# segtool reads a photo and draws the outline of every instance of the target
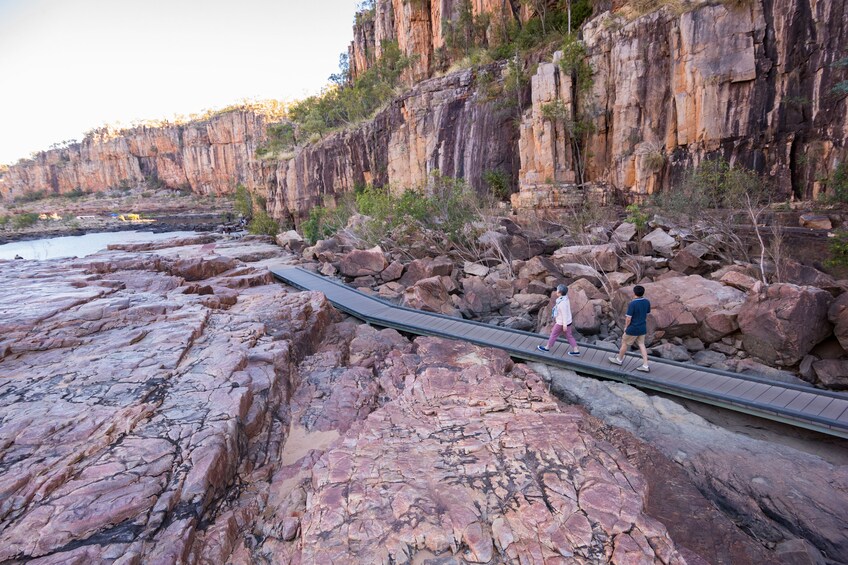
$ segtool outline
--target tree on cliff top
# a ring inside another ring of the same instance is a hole
[[[396,42],[385,40],[382,44],[383,55],[377,63],[351,84],[334,84],[327,87],[318,95],[311,96],[299,102],[292,104],[288,112],[288,117],[297,124],[300,135],[308,138],[315,135],[322,136],[331,130],[353,124],[369,117],[383,104],[394,95],[402,72],[409,65],[410,60],[402,54]],[[299,138],[298,143],[307,140]]]

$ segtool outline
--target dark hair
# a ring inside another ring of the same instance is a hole
[[[563,284],[559,284],[556,289],[560,294],[564,296],[568,294],[568,289],[567,285]]]
[[[636,285],[633,289],[634,294],[638,297],[642,297],[644,295],[645,291],[644,287],[640,285]]]

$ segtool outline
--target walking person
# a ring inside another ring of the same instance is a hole
[[[650,302],[644,296],[645,290],[643,286],[637,284],[633,289],[635,297],[628,305],[625,321],[625,331],[622,337],[622,343],[618,355],[609,357],[610,362],[617,365],[622,365],[626,351],[634,342],[638,344],[642,358],[643,364],[636,369],[643,372],[649,372],[648,359],[645,338],[647,331],[647,314],[651,312]]]
[[[544,352],[548,352],[564,329],[566,337],[571,349],[567,354],[571,356],[579,356],[580,352],[576,341],[572,334],[571,327],[573,319],[570,305],[570,301],[567,295],[568,291],[568,287],[564,284],[557,285],[556,293],[557,297],[552,312],[555,324],[552,329],[549,339],[546,346],[538,345],[537,349]]]

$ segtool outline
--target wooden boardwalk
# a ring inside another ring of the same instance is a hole
[[[335,307],[371,324],[414,334],[460,339],[482,346],[494,347],[507,351],[512,357],[568,368],[580,373],[616,380],[639,387],[663,392],[848,439],[848,395],[686,364],[651,357],[651,373],[635,371],[642,361],[637,355],[628,354],[622,366],[613,365],[606,360],[614,351],[610,349],[581,343],[581,357],[567,357],[568,344],[559,340],[548,354],[538,351],[536,346],[545,342],[546,336],[397,306],[322,276],[297,267],[281,266],[270,269],[277,278],[299,289],[321,291]]]

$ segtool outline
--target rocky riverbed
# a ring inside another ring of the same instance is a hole
[[[99,232],[106,232],[141,229],[154,232],[183,231],[204,231],[213,230],[234,214],[230,198],[205,197],[173,190],[147,191],[127,189],[79,196],[58,196],[23,202],[0,200],[0,244],[16,241]]]
[[[295,291],[274,282],[265,267],[272,262],[293,262],[295,258],[267,240],[193,238],[147,246],[126,246],[79,260],[4,262],[0,274],[0,563],[17,563],[812,563],[814,558],[839,563],[848,557],[848,472],[843,444],[809,436],[798,446],[712,425],[673,402],[625,387],[513,362],[501,352],[435,338],[414,338],[364,325],[335,311],[321,294]]]

